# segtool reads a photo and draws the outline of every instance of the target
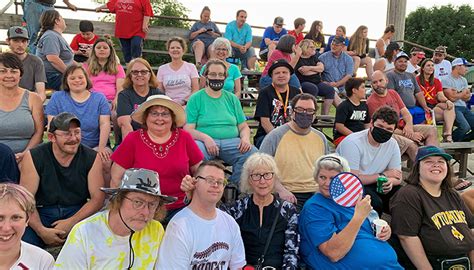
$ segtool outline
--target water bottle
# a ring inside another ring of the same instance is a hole
[[[243,85],[243,90],[244,92],[248,92],[248,88],[249,84],[248,76],[244,76]]]
[[[372,209],[369,214],[367,218],[369,221],[370,225],[374,231],[374,235],[375,233],[375,226],[373,221],[379,219],[379,216],[377,212],[373,209]]]

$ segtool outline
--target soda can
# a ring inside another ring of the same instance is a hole
[[[378,193],[382,193],[382,194],[384,193],[383,188],[384,183],[388,182],[388,180],[386,176],[382,175],[380,175],[377,179],[377,185],[376,190]]]

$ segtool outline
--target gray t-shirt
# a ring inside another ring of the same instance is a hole
[[[31,91],[36,91],[35,83],[40,82],[46,82],[46,77],[43,63],[40,58],[29,53],[23,61],[23,66],[24,72],[19,84],[21,87]]]
[[[406,72],[400,73],[393,70],[387,73],[388,82],[387,89],[394,89],[400,96],[404,103],[407,108],[412,108],[416,106],[415,94],[421,91],[418,84],[416,81],[415,76],[411,73]]]
[[[468,88],[468,84],[466,78],[465,78],[461,76],[457,78],[453,77],[452,74],[450,74],[441,78],[443,79],[441,79],[443,89],[450,88],[454,89],[458,92],[462,92],[463,90]],[[455,107],[456,106],[466,106],[466,102],[461,99],[459,99],[454,102]]]
[[[367,129],[362,131],[350,134],[338,145],[336,152],[347,160],[352,171],[353,170],[358,170],[362,174],[368,175],[381,173],[388,169],[394,169],[401,170],[401,157],[399,148],[396,141],[393,137],[387,142],[381,144],[377,147],[372,146],[368,141],[368,135],[369,129]]]
[[[36,55],[44,62],[45,73],[58,72],[53,66],[46,58],[47,55],[57,55],[63,61],[66,66],[72,65],[74,55],[72,50],[67,41],[63,38],[61,34],[53,30],[47,30],[41,37],[38,43],[37,48]]]
[[[190,34],[202,28],[209,29],[214,30],[212,31],[221,35],[221,33],[219,29],[215,23],[211,21],[205,24],[200,21],[196,21],[193,25],[190,30]],[[207,46],[209,46],[216,38],[212,36],[209,32],[203,32],[205,33],[201,33],[195,37],[192,41],[193,42],[197,40],[201,40]]]

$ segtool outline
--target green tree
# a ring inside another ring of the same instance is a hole
[[[446,46],[449,54],[458,57],[463,57],[467,59],[474,59],[474,51],[472,47],[474,43],[474,29],[473,25],[474,19],[474,11],[470,5],[463,5],[456,7],[449,5],[445,6],[436,6],[428,9],[421,7],[407,16],[405,25],[405,39],[433,49],[440,45]],[[408,50],[411,48],[404,48]]]

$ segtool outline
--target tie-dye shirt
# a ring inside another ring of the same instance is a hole
[[[126,269],[129,265],[129,256],[130,252],[129,243],[129,236],[119,236],[113,233],[108,225],[109,211],[106,210],[98,213],[80,222],[74,226],[69,235],[66,242],[61,251],[54,266],[54,269]],[[164,234],[164,230],[162,226],[158,221],[153,220],[142,230],[134,233],[132,239],[132,244],[135,256],[132,269],[152,269],[158,257],[158,250]]]

